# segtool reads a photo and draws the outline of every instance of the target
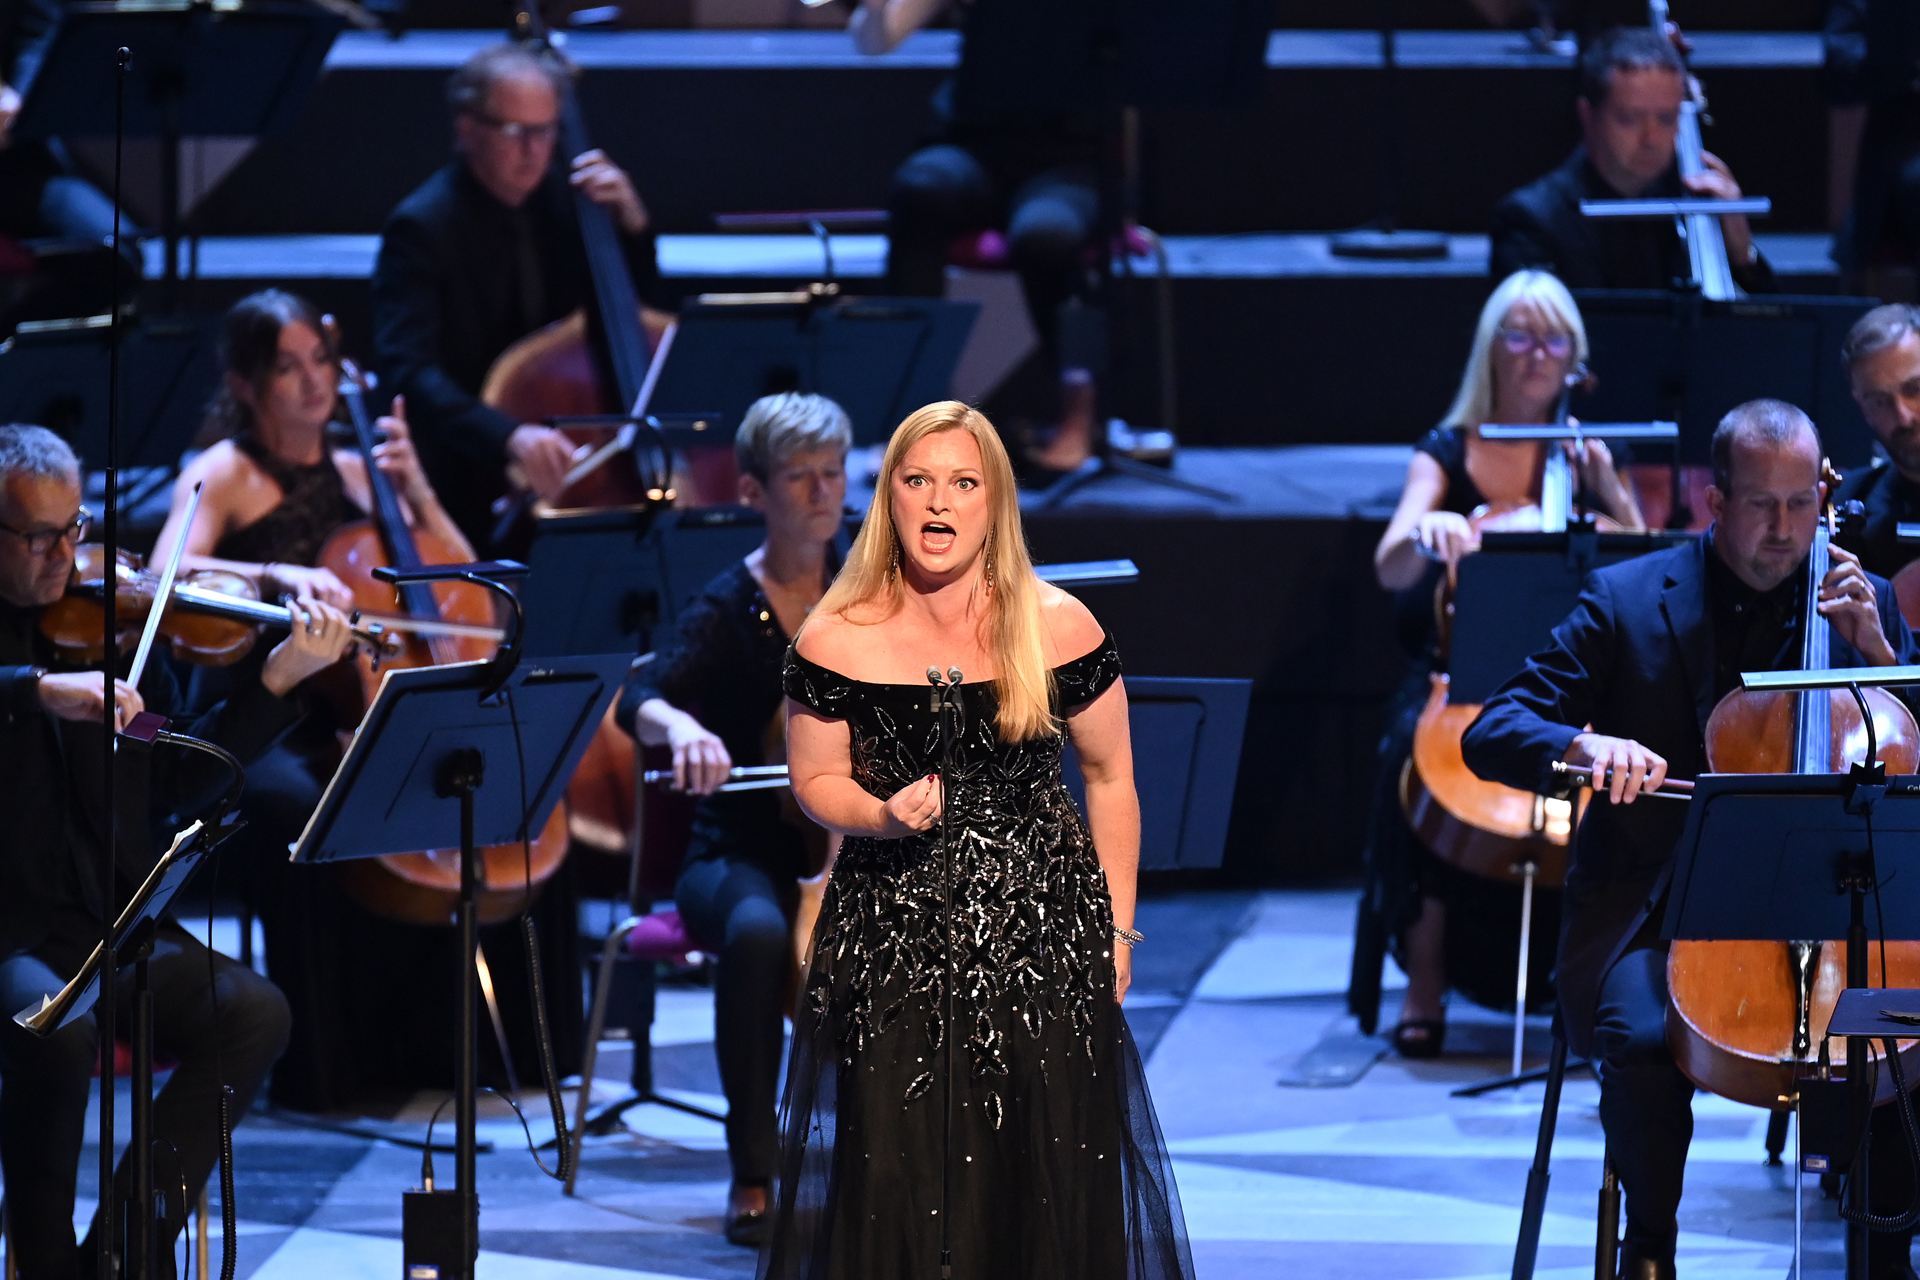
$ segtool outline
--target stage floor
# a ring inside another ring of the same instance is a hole
[[[1275,1080],[1317,1049],[1317,1061],[1355,1051],[1358,1034],[1342,1010],[1353,896],[1349,893],[1205,893],[1144,901],[1140,974],[1128,1011],[1144,1048],[1161,1123],[1173,1150],[1198,1273],[1202,1280],[1506,1277],[1533,1142],[1541,1090],[1479,1099],[1450,1099],[1449,1088],[1504,1071],[1511,1023],[1456,1003],[1447,1059],[1411,1065],[1386,1057],[1348,1088],[1282,1088]],[[490,1280],[586,1280],[751,1277],[754,1256],[724,1244],[718,1233],[727,1174],[720,1126],[653,1106],[631,1112],[627,1131],[588,1143],[576,1199],[567,1199],[527,1159],[517,1125],[497,1101],[483,1100],[483,1125],[496,1150],[480,1157],[483,1247],[479,1275]],[[386,1280],[400,1272],[400,1192],[418,1183],[419,1155],[385,1143],[316,1132],[256,1112],[238,1132],[240,1277]],[[1790,1264],[1793,1206],[1788,1171],[1761,1167],[1766,1115],[1701,1095],[1682,1215],[1681,1274],[1698,1280],[1785,1276]],[[1602,1152],[1594,1083],[1582,1075],[1567,1084],[1538,1276],[1566,1280],[1592,1275],[1593,1209]],[[708,992],[664,991],[654,1037],[658,1078],[682,1097],[719,1107]],[[1838,1267],[1839,1229],[1811,1180],[1805,1190],[1809,1272]],[[595,1092],[617,1098],[630,1065],[624,1045],[607,1043]],[[418,1137],[434,1099],[423,1095],[392,1119],[393,1130]],[[522,1096],[538,1137],[547,1132],[545,1104],[533,1092]],[[1545,1022],[1529,1028],[1530,1050],[1545,1054]]]

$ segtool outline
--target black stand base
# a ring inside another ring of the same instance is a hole
[[[1451,1097],[1475,1097],[1504,1088],[1511,1088],[1545,1080],[1551,1082],[1555,1067],[1549,1066],[1462,1086],[1450,1092]],[[1560,1070],[1562,1076],[1568,1072],[1593,1069],[1590,1063],[1582,1058],[1565,1064]],[[1564,1054],[1564,1043],[1556,1047]]]
[[[1225,502],[1235,501],[1235,495],[1174,476],[1164,469],[1119,456],[1097,454],[1041,491],[1032,504],[1034,509],[1043,510],[1057,507],[1069,496],[1086,485],[1108,476],[1120,476]]]

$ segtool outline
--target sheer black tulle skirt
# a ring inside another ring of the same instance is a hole
[[[1172,1169],[1148,1094],[1140,1056],[1112,990],[1112,956],[1087,930],[1076,941],[1081,963],[1019,964],[1039,972],[1035,982],[1008,982],[1001,998],[974,1003],[964,965],[955,1014],[960,1034],[951,1043],[944,1034],[943,970],[884,984],[875,1014],[864,1021],[839,994],[860,984],[884,958],[836,945],[835,911],[848,909],[844,862],[829,893],[793,1046],[782,1116],[783,1142],[773,1227],[758,1270],[763,1280],[844,1280],[938,1276],[943,1243],[951,1255],[954,1280],[1116,1280],[1191,1280],[1193,1270]],[[948,1117],[948,1044],[953,1050],[948,1239],[942,1236],[942,1156]]]

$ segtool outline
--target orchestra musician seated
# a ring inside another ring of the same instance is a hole
[[[1541,794],[1552,790],[1554,761],[1612,772],[1607,786],[1596,786],[1573,845],[1558,959],[1560,1010],[1570,1049],[1597,1067],[1605,1140],[1626,1196],[1627,1223],[1621,1277],[1673,1277],[1683,1176],[1693,1125],[1693,1085],[1668,1046],[1667,943],[1660,938],[1666,893],[1687,807],[1644,800],[1669,776],[1688,778],[1707,772],[1706,717],[1747,671],[1795,668],[1800,662],[1808,560],[1826,497],[1819,435],[1805,413],[1781,401],[1760,399],[1730,410],[1712,437],[1711,527],[1700,538],[1600,569],[1588,578],[1579,603],[1522,671],[1491,696],[1462,741],[1466,764],[1483,779]],[[1832,667],[1885,666],[1920,662],[1920,647],[1895,608],[1889,584],[1835,546],[1819,589],[1816,613],[1832,626]],[[1913,1191],[1912,1174],[1893,1106],[1877,1113],[1869,1185],[1873,1211],[1899,1214]],[[1912,1235],[1873,1233],[1869,1263],[1871,1277],[1914,1277],[1908,1255]]]
[[[1490,270],[1497,279],[1524,268],[1551,270],[1571,288],[1666,289],[1691,275],[1688,250],[1671,219],[1593,219],[1580,213],[1581,200],[1694,196],[1733,199],[1743,194],[1724,161],[1703,151],[1704,173],[1682,179],[1675,154],[1680,112],[1688,92],[1688,72],[1670,40],[1644,28],[1614,29],[1593,42],[1581,56],[1577,111],[1583,141],[1559,167],[1501,200],[1492,214]],[[1734,214],[1719,219],[1734,281],[1750,293],[1773,290],[1773,270],[1755,246],[1746,216]]]
[[[1404,1057],[1430,1057],[1441,1052],[1445,1029],[1443,998],[1449,988],[1511,996],[1513,965],[1485,940],[1513,936],[1519,911],[1514,888],[1449,868],[1425,848],[1406,821],[1399,784],[1433,673],[1446,669],[1436,622],[1436,597],[1450,568],[1477,549],[1484,523],[1539,528],[1546,441],[1491,441],[1478,434],[1481,424],[1550,423],[1556,415],[1567,378],[1587,355],[1586,331],[1573,297],[1558,279],[1542,271],[1520,271],[1502,282],[1483,306],[1458,392],[1443,421],[1415,445],[1401,499],[1374,553],[1378,584],[1395,594],[1398,631],[1411,660],[1408,675],[1389,712],[1373,806],[1351,1005],[1369,1028],[1377,1014],[1383,949],[1394,952],[1410,978],[1393,1042]],[[1588,440],[1578,461],[1578,475],[1595,508],[1627,531],[1645,527],[1638,503],[1602,441]],[[1463,917],[1450,931],[1449,909]]]
[[[219,797],[230,781],[221,765],[171,746],[119,751],[116,790],[120,837],[112,886],[101,884],[106,853],[102,767],[109,704],[100,670],[63,670],[39,624],[42,611],[65,594],[88,522],[82,507],[80,463],[58,436],[37,426],[0,426],[0,769],[15,800],[0,831],[0,1172],[4,1175],[10,1262],[23,1280],[66,1280],[94,1273],[93,1241],[76,1251],[72,1220],[92,1070],[100,1058],[96,1021],[83,1017],[42,1039],[15,1024],[13,1015],[59,992],[100,940],[108,901],[125,904],[161,849],[165,814],[190,815]],[[249,970],[208,950],[170,918],[160,926],[149,967],[157,1054],[178,1062],[153,1106],[154,1135],[176,1153],[188,1196],[196,1198],[218,1156],[220,1087],[234,1088],[233,1115],[243,1115],[287,1042],[289,1014],[281,992]],[[300,682],[340,658],[352,636],[344,614],[305,595],[289,605],[290,635],[272,648],[251,678],[184,726],[182,732],[219,744],[244,762],[258,758],[301,719]],[[137,686],[117,679],[110,706],[116,730],[143,710],[184,718],[180,690],[166,661],[152,661]],[[118,986],[117,1024],[131,1025],[131,979]],[[176,1221],[185,1221],[185,1205],[169,1204]]]
[[[1864,530],[1847,541],[1869,571],[1891,578],[1920,554],[1920,545],[1902,545],[1898,540],[1898,524],[1920,522],[1920,309],[1907,304],[1885,304],[1866,313],[1851,328],[1842,345],[1853,396],[1886,456],[1845,474],[1836,498],[1839,502],[1862,501],[1866,515]]]
[[[286,857],[339,765],[343,741],[357,726],[361,690],[350,676],[339,690],[331,671],[307,721],[249,767],[243,811],[249,825],[231,842],[247,901],[262,921],[268,974],[285,993],[294,1013],[291,1049],[274,1073],[270,1095],[276,1104],[313,1112],[353,1104],[374,1092],[431,1085],[439,1066],[396,1049],[429,1037],[444,1009],[383,979],[397,967],[411,967],[425,990],[446,949],[438,931],[379,918],[346,892],[338,867],[294,865]],[[242,299],[226,315],[222,332],[223,382],[209,410],[207,432],[220,437],[183,467],[155,555],[183,546],[182,567],[225,569],[251,579],[268,601],[290,593],[354,607],[348,586],[322,560],[332,534],[375,511],[365,457],[327,434],[340,412],[341,358],[317,308],[297,295],[270,289]],[[374,459],[415,536],[436,535],[454,560],[473,560],[474,551],[437,496],[412,446],[404,397],[393,396],[388,414],[377,419]],[[482,940],[496,976],[515,992],[525,987],[517,939],[495,940],[491,925]],[[191,691],[195,704],[221,697],[232,681],[248,679],[245,662],[235,668],[200,668]],[[561,1030],[572,1027],[578,997],[552,1001]],[[570,911],[571,894],[547,894],[536,910]],[[571,935],[541,914],[542,932],[559,944]],[[195,485],[203,491],[191,525],[184,518]],[[527,1040],[521,1020],[511,1019],[512,1041]]]
[[[748,1247],[760,1244],[778,1151],[775,1104],[784,1046],[783,1016],[790,997],[802,879],[820,875],[828,858],[830,837],[801,814],[785,789],[718,793],[731,768],[785,761],[782,669],[791,640],[840,567],[835,545],[844,518],[846,455],[853,441],[848,416],[833,400],[791,392],[762,398],[750,406],[734,439],[740,500],[766,515],[766,539],[755,551],[711,581],[680,617],[677,642],[660,660],[635,669],[618,704],[617,721],[644,744],[672,746],[675,786],[702,796],[674,900],[694,939],[719,957],[715,983],[716,1049],[727,1106],[726,1136],[733,1177],[725,1229],[728,1240]]]
[[[483,386],[496,359],[518,340],[582,308],[592,291],[586,253],[571,195],[575,188],[612,213],[636,287],[644,297],[659,284],[648,214],[627,175],[598,149],[571,158],[564,169],[554,161],[568,71],[551,58],[511,43],[479,51],[454,73],[448,86],[457,156],[401,202],[385,224],[371,285],[376,369],[407,402],[425,467],[460,527],[484,550],[494,524],[493,502],[507,491],[510,459],[542,499],[558,496],[574,459],[574,445],[551,426],[519,421],[481,401]]]

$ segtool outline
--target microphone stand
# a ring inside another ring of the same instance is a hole
[[[1367,225],[1329,236],[1329,251],[1336,257],[1379,260],[1408,260],[1445,259],[1449,253],[1449,242],[1443,233],[1402,229],[1398,224],[1403,183],[1402,150],[1398,115],[1400,103],[1396,41],[1397,19],[1394,0],[1380,0],[1381,91],[1379,103],[1382,114],[1381,179],[1382,212]]]
[[[943,1046],[945,1053],[945,1076],[940,1211],[940,1280],[950,1280],[952,1273],[951,1234],[951,1163],[954,1099],[954,1039],[957,1032],[954,1020],[954,989],[959,977],[953,925],[953,884],[949,816],[949,780],[952,768],[952,722],[950,714],[961,709],[956,692],[964,677],[958,668],[949,668],[944,679],[936,667],[929,667],[926,674],[933,688],[932,706],[937,716],[940,739],[940,839],[946,943],[947,973],[944,994]]]

